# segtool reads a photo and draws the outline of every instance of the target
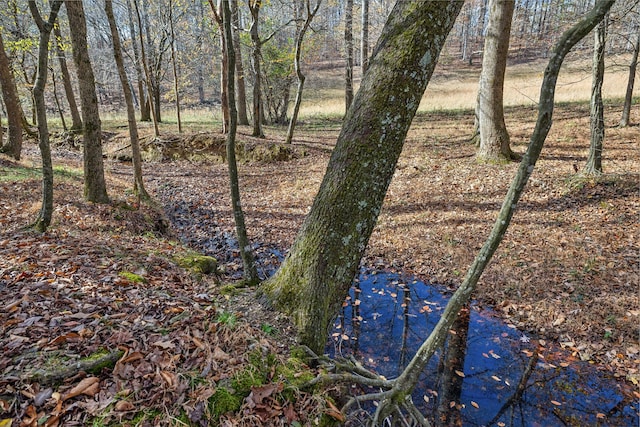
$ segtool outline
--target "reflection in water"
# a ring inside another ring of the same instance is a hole
[[[638,426],[638,405],[621,383],[587,363],[573,360],[570,353],[539,347],[525,335],[491,316],[491,311],[481,311],[472,307],[466,307],[450,332],[445,348],[438,352],[422,375],[413,399],[433,425],[452,426],[583,426],[587,425],[618,426]],[[353,355],[369,368],[388,378],[397,376],[435,325],[447,301],[435,288],[418,281],[408,282],[396,274],[365,271],[355,283],[336,323],[329,350],[332,354]]]
[[[438,389],[436,419],[439,424],[443,426],[461,426],[462,424],[460,401],[464,376],[464,362],[466,354],[466,346],[470,320],[469,306],[467,304],[460,312],[451,329],[441,356],[436,379]]]

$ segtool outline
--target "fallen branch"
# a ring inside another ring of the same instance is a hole
[[[104,368],[112,368],[124,353],[122,350],[116,350],[105,354],[87,359],[80,359],[69,364],[50,368],[43,368],[27,371],[21,375],[21,380],[29,382],[36,382],[42,385],[50,385],[60,383],[66,379],[74,376],[82,372],[97,374]]]

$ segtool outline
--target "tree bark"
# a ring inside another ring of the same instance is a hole
[[[640,50],[640,27],[636,27],[637,35],[635,43],[631,62],[629,66],[629,75],[622,115],[620,123],[620,127],[624,127],[629,126],[630,116],[630,111],[632,102],[634,85],[638,61],[638,57]]]
[[[134,172],[134,192],[138,197],[149,200],[149,196],[145,188],[142,173],[142,162],[139,142],[139,138],[135,115],[135,110],[133,102],[133,97],[125,69],[120,38],[113,11],[112,0],[105,0],[105,10],[110,28],[113,45],[114,57],[125,100],[127,111],[127,118],[132,150],[132,160]]]
[[[76,132],[82,132],[82,122],[80,113],[76,101],[71,80],[70,74],[68,70],[65,54],[62,48],[62,35],[59,26],[54,26],[54,30],[56,55],[58,56],[59,64],[61,70],[63,85],[68,104],[70,108],[70,112],[72,119],[71,131]]]
[[[604,62],[607,21],[606,16],[599,24],[594,32],[594,48],[592,68],[592,82],[590,106],[590,149],[584,171],[586,175],[598,175],[602,173],[602,151],[605,131],[604,120],[604,107],[602,95],[602,89],[604,77]]]
[[[223,118],[222,129],[223,133],[228,133],[230,122],[229,97],[227,92],[228,84],[226,80],[229,74],[227,70],[228,66],[228,58],[227,51],[228,47],[224,35],[223,9],[222,0],[218,0],[218,5],[214,4],[213,0],[209,0],[209,3],[216,22],[220,31],[221,57],[222,55],[221,66],[221,107]]]
[[[85,14],[82,2],[73,0],[65,0],[70,29],[73,56],[78,75],[83,126],[84,196],[87,201],[98,203],[109,203],[109,198],[107,194],[102,153],[102,138],[100,121],[93,69],[90,60],[87,45],[87,36]]]
[[[238,124],[241,125],[248,126],[249,124],[247,110],[246,91],[244,67],[242,61],[242,46],[241,46],[239,33],[240,29],[238,2],[237,0],[231,0],[232,24],[232,33],[233,47],[235,51],[235,64],[236,72],[235,76],[236,80],[236,106],[238,113]]]
[[[295,59],[294,65],[296,74],[298,79],[298,84],[292,117],[289,123],[285,144],[291,144],[302,100],[302,94],[306,78],[301,69],[301,55],[303,39],[314,17],[318,10],[322,0],[317,0],[314,8],[312,11],[310,5],[310,0],[305,0],[306,12],[306,17],[303,24],[299,30],[296,38]]]
[[[171,54],[172,66],[174,81],[174,86],[175,102],[177,119],[178,131],[180,133],[182,133],[182,126],[180,106],[180,99],[177,67],[176,60],[175,37],[174,25],[173,20],[173,5],[171,0],[169,0],[169,20],[171,40]]]
[[[2,34],[0,34],[0,84],[7,113],[8,127],[7,143],[3,146],[0,138],[0,150],[17,160],[20,160],[22,148],[23,135],[22,132],[22,122],[23,112],[19,102],[18,94],[13,73],[12,74],[10,61],[5,49]]]
[[[141,60],[145,78],[146,88],[146,102],[148,102],[154,127],[154,134],[157,138],[160,134],[158,124],[158,116],[154,106],[153,93],[153,87],[147,59],[144,39],[143,34],[143,29],[141,16],[138,5],[137,0],[133,0],[139,31],[139,39],[141,51]],[[64,0],[67,1],[71,0]]]
[[[345,33],[344,33],[345,49],[345,113],[349,109],[354,99],[353,78],[353,56],[354,52],[353,43],[353,0],[346,0],[345,9]]]
[[[441,363],[442,370],[438,375],[439,385],[437,399],[438,403],[437,408],[437,419],[441,427],[449,426],[453,427],[462,425],[462,420],[460,408],[460,400],[463,387],[464,378],[455,371],[464,372],[464,365],[467,349],[467,342],[470,319],[469,305],[467,304],[462,309],[452,325],[451,331],[448,336],[446,345],[442,352]],[[452,406],[452,402],[457,404]]]
[[[237,128],[237,115],[235,99],[235,90],[234,86],[235,78],[235,50],[232,45],[231,12],[229,4],[229,0],[222,0],[223,34],[227,46],[232,47],[226,50],[227,60],[228,65],[227,70],[228,74],[226,80],[229,105],[229,130],[226,143],[227,159],[232,205],[233,210],[239,249],[243,263],[245,281],[249,284],[254,284],[258,283],[259,279],[255,262],[250,242],[247,235],[243,211],[242,211],[239,187],[239,182],[235,152],[235,139]]]
[[[510,146],[510,140],[504,118],[503,98],[504,80],[509,44],[510,33],[514,4],[513,0],[489,0],[489,19],[483,54],[483,63],[479,88],[479,101],[478,112],[480,136],[480,144],[477,156],[480,161],[498,162],[512,159],[513,155]]]
[[[145,92],[144,77],[144,73],[141,66],[141,61],[136,38],[136,34],[131,3],[131,1],[127,0],[127,8],[132,49],[133,50],[136,73],[140,107],[140,121],[151,121],[150,105],[147,100],[148,99]]]
[[[361,71],[363,76],[366,72],[368,67],[369,57],[369,0],[362,0],[361,21]]]
[[[50,67],[52,84],[54,99],[59,115],[61,121],[62,127],[65,132],[68,130],[67,127],[63,109],[59,99],[57,87],[56,78],[53,68]]]
[[[261,293],[278,309],[291,315],[298,329],[300,341],[320,353],[324,347],[331,322],[339,310],[351,284],[379,213],[407,133],[446,38],[462,5],[462,1],[435,2],[411,1],[396,2],[372,56],[369,69],[347,115],[318,194],[289,254],[275,275],[261,286]]]
[[[49,134],[46,113],[46,108],[44,96],[44,91],[46,84],[48,68],[48,54],[49,42],[52,29],[63,1],[59,0],[52,0],[50,13],[47,22],[43,19],[34,0],[29,0],[28,5],[39,31],[38,56],[38,62],[37,73],[33,89],[33,94],[36,111],[36,118],[38,129],[38,138],[42,161],[43,188],[41,209],[33,227],[41,232],[45,232],[50,225],[53,211],[53,171],[49,139]]]
[[[252,64],[254,77],[253,90],[253,106],[252,110],[253,120],[253,129],[252,136],[261,138],[265,137],[262,125],[264,115],[263,110],[261,92],[261,64],[260,66],[262,40],[260,39],[258,25],[259,14],[261,5],[261,0],[249,0],[249,7],[252,18],[250,30],[250,35],[252,42]]]
[[[146,67],[146,74],[148,78],[149,100],[154,126],[162,122],[161,105],[160,99],[161,93],[160,83],[163,65],[164,66],[162,58],[164,52],[160,49],[156,50],[156,46],[152,43],[151,30],[148,9],[149,0],[141,0],[141,14],[139,9],[135,9],[137,13],[140,14],[141,24],[139,25],[141,34],[141,51],[143,58],[143,62]],[[143,40],[142,35],[143,31],[146,38],[146,45]]]

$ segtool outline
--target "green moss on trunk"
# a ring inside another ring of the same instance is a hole
[[[261,287],[261,291],[274,306],[292,316],[298,328],[301,341],[316,352],[322,352],[330,325],[350,287],[378,216],[408,130],[435,66],[442,46],[462,5],[462,1],[442,2],[427,2],[413,0],[397,3],[384,29],[360,88],[347,115],[318,194],[289,254],[279,271]]]

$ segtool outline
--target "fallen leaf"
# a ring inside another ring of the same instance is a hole
[[[137,351],[130,354],[122,359],[121,360],[122,363],[130,363],[144,358],[144,356],[141,352]]]
[[[130,402],[125,400],[119,400],[115,405],[115,409],[116,411],[121,412],[130,411],[134,409],[134,405]]]
[[[219,347],[215,347],[213,357],[215,360],[222,361],[226,361],[230,359],[230,356]]]
[[[553,405],[560,406],[563,404],[559,402],[554,400],[551,400],[551,402]]]
[[[471,404],[474,408],[479,409],[479,405],[474,401],[471,401]]]
[[[329,416],[342,423],[343,423],[347,420],[345,416],[331,401],[327,400],[326,401],[326,402],[329,408],[325,409],[325,413]]]
[[[71,398],[84,394],[94,397],[93,396],[99,392],[99,378],[95,377],[89,377],[84,379],[63,396],[61,400],[65,401]]]
[[[45,423],[44,422],[43,427],[57,427],[59,424],[60,419],[60,415],[56,415],[47,419]]]
[[[251,387],[251,394],[247,397],[247,401],[252,403],[258,405],[262,404],[265,399],[270,396],[275,392],[282,390],[282,383],[275,384],[271,383],[266,385],[257,387]]]
[[[177,378],[175,374],[176,373],[165,371],[160,371],[160,374],[169,387],[172,388],[177,384]]]
[[[296,413],[292,404],[290,404],[285,407],[284,412],[285,417],[288,423],[291,424],[295,421],[299,420],[297,413]]]
[[[455,369],[455,373],[459,376],[463,378],[465,377],[465,375],[462,371],[456,370]]]
[[[11,427],[12,425],[13,420],[11,419],[3,419],[1,420],[0,421],[0,427]]]
[[[151,345],[162,348],[166,350],[175,348],[175,345],[170,341],[156,341]]]

